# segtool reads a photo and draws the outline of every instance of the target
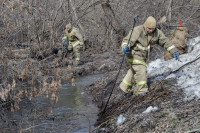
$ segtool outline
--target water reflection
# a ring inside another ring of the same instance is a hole
[[[37,132],[49,132],[68,133],[88,133],[89,131],[93,126],[97,118],[98,108],[93,104],[92,103],[90,98],[82,89],[82,87],[91,83],[95,80],[101,76],[102,75],[91,75],[93,76],[88,76],[83,78],[77,79],[75,79],[75,82],[76,86],[72,86],[70,81],[69,83],[68,81],[64,83],[63,82],[63,86],[60,90],[60,96],[58,102],[54,105],[53,110],[53,114],[48,114],[49,118],[53,118],[53,128],[51,124],[49,126],[48,123],[45,127],[41,127],[37,129]],[[45,120],[42,122],[49,123],[49,121]]]
[[[38,97],[34,98],[30,101],[24,100],[22,105],[20,105],[21,109],[15,112],[11,112],[7,116],[11,122],[16,123],[17,129],[13,130],[14,132],[10,130],[0,130],[1,132],[8,133],[13,133],[20,132],[27,133],[31,132],[32,133],[88,133],[93,126],[96,121],[97,117],[98,109],[92,102],[91,97],[84,92],[82,88],[87,85],[91,83],[97,79],[102,75],[101,74],[84,77],[79,79],[75,79],[76,86],[71,86],[71,81],[63,83],[63,87],[59,89],[60,94],[58,102],[54,105],[48,98],[42,97]]]

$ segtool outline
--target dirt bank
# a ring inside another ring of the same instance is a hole
[[[99,132],[103,133],[112,132],[148,132],[192,132],[199,131],[199,114],[200,108],[198,107],[199,103],[199,99],[194,99],[190,101],[184,101],[185,94],[184,96],[183,90],[174,85],[176,81],[174,80],[169,80],[157,81],[150,84],[149,92],[146,96],[142,97],[133,97],[122,99],[120,94],[115,88],[112,95],[109,103],[104,113],[103,112],[106,103],[113,87],[113,82],[111,82],[114,77],[113,75],[116,75],[116,72],[111,72],[100,79],[93,84],[88,87],[91,95],[94,96],[94,100],[98,105],[101,110],[99,114],[99,118],[96,124],[96,128],[92,132]],[[149,113],[143,113],[150,105],[157,110]],[[125,121],[119,125],[117,125],[118,118],[121,114],[125,119]],[[120,81],[116,83],[118,87]],[[122,74],[126,73],[122,70]],[[119,80],[120,80],[121,76],[120,75]]]

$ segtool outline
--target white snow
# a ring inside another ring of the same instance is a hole
[[[154,111],[159,110],[157,109],[159,108],[150,106],[143,112],[142,113],[146,114],[151,112]]]
[[[122,114],[121,114],[118,116],[117,123],[116,122],[117,126],[121,125],[126,119],[125,116],[124,118]]]
[[[187,99],[193,98],[196,97],[200,98],[200,59],[183,67],[183,69],[177,73],[173,73],[170,75],[166,75],[170,73],[169,72],[177,70],[178,68],[187,63],[195,59],[200,56],[200,36],[192,39],[189,39],[188,44],[188,46],[192,46],[194,47],[192,51],[189,53],[185,53],[187,54],[180,55],[180,58],[181,62],[174,59],[168,60],[169,61],[164,61],[164,58],[161,58],[151,62],[151,63],[148,64],[147,73],[148,73],[148,77],[155,77],[159,75],[165,75],[163,78],[167,79],[172,78],[176,78],[177,80],[177,86],[185,90],[186,98]],[[158,77],[157,77],[158,79],[160,78]]]

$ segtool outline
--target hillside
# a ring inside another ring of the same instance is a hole
[[[112,95],[109,103],[104,113],[103,112],[110,93],[114,85],[112,81],[117,73],[116,71],[107,74],[89,87],[90,93],[94,96],[96,101],[101,109],[101,110],[97,124],[97,128],[93,131],[104,132],[189,132],[200,132],[199,123],[199,113],[200,108],[198,107],[199,103],[199,73],[200,53],[199,49],[200,45],[200,37],[196,38],[192,39],[187,43],[194,48],[192,52],[186,54],[180,55],[181,62],[177,61],[174,59],[165,62],[163,58],[161,58],[151,62],[148,68],[149,82],[150,89],[148,94],[144,97],[140,96],[127,98],[122,98],[120,92],[115,88]],[[122,76],[121,74],[117,82],[117,86],[118,85]],[[122,70],[122,74],[125,74],[127,72]]]

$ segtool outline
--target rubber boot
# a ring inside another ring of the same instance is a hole
[[[117,88],[121,94],[122,98],[128,98],[133,95],[133,92],[126,93],[119,87],[117,87]]]
[[[79,66],[80,64],[80,60],[75,60],[75,66]]]
[[[132,98],[139,97],[137,96],[142,97],[143,97],[147,95],[147,92],[143,92],[145,93],[137,94],[133,94]]]
[[[117,89],[120,93],[122,97],[122,98],[126,98],[126,93],[123,91],[122,91],[120,87],[117,87]]]

